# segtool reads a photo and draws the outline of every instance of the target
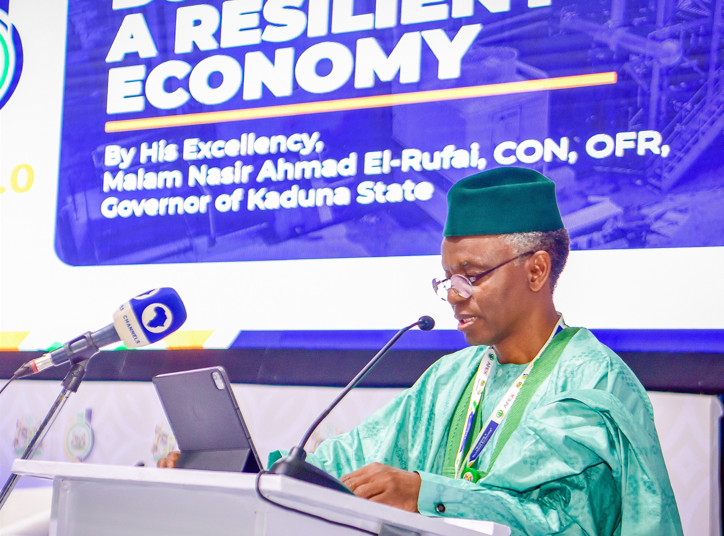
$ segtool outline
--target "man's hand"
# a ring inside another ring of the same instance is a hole
[[[177,460],[180,454],[180,451],[172,451],[167,457],[159,459],[157,463],[157,467],[162,468],[175,468]]]
[[[421,481],[419,474],[398,469],[378,463],[372,463],[341,478],[341,482],[351,489],[357,496],[413,512],[418,512],[417,504]]]

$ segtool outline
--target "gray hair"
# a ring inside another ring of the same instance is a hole
[[[504,240],[512,247],[515,255],[520,255],[530,251],[546,251],[549,255],[551,259],[551,272],[550,276],[551,286],[551,291],[555,289],[560,275],[565,267],[569,252],[570,247],[569,236],[566,228],[548,232],[534,232],[518,233],[501,235]]]

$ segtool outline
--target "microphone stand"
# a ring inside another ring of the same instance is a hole
[[[419,326],[421,330],[428,331],[434,327],[434,321],[431,317],[423,316],[416,322],[398,331],[392,338],[367,364],[348,384],[326,409],[321,413],[308,429],[297,446],[293,447],[288,455],[274,463],[268,473],[283,475],[347,493],[352,493],[345,485],[328,473],[305,461],[307,453],[305,452],[304,447],[314,431],[319,425],[344,397],[370,370],[389,350],[403,334],[414,327]]]
[[[62,388],[60,393],[51,407],[20,459],[25,460],[32,458],[46,434],[72,393],[77,392],[86,372],[88,361],[100,351],[91,338],[91,331],[83,335],[65,344],[65,349],[68,355],[73,355],[70,359],[71,367],[61,384]],[[20,476],[11,472],[10,476],[0,492],[0,511],[15,487]],[[88,345],[81,351],[71,352],[70,345],[84,339]]]

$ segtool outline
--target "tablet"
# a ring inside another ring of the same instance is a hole
[[[181,452],[175,467],[193,469],[258,473],[262,465],[245,423],[224,368],[219,366],[156,376],[152,379]]]

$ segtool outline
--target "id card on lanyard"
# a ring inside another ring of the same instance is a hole
[[[561,317],[548,340],[536,356],[528,365],[517,379],[510,387],[483,426],[467,455],[464,457],[464,450],[473,427],[477,410],[483,396],[490,372],[496,359],[494,350],[490,346],[484,354],[479,367],[468,407],[465,425],[455,462],[455,478],[465,478],[466,480],[477,481],[477,471],[473,470],[472,466],[492,438],[509,411],[527,378],[530,374],[536,362],[559,332],[568,327]]]

